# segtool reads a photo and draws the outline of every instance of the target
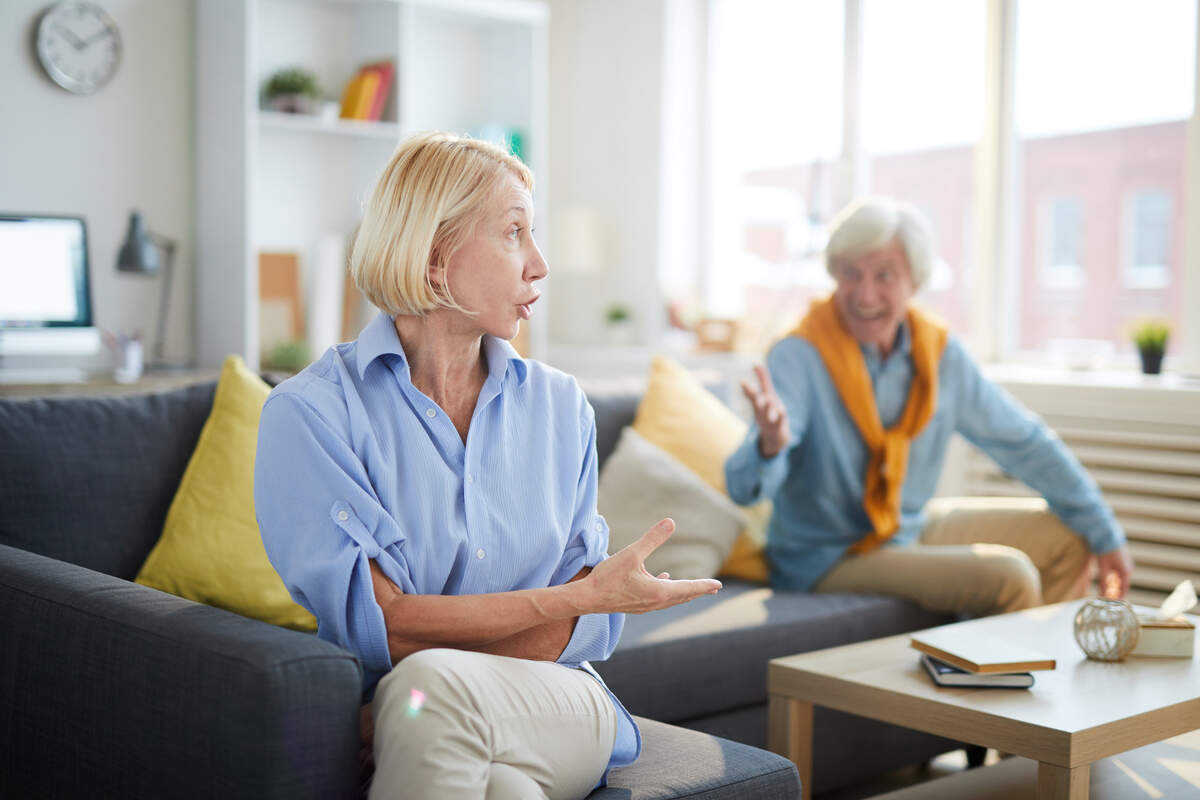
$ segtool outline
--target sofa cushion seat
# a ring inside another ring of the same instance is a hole
[[[665,800],[672,798],[703,800],[707,798],[768,800],[800,798],[800,781],[795,765],[780,756],[747,745],[646,719],[638,718],[637,722],[643,733],[644,748],[641,756],[633,765],[610,772],[608,786],[592,793],[587,800]]]
[[[618,648],[608,661],[594,665],[629,712],[668,722],[680,722],[766,702],[767,662],[772,658],[886,636],[943,624],[951,620],[905,601],[885,596],[775,592],[770,588],[735,580],[725,580],[722,591],[652,614],[628,616]]]

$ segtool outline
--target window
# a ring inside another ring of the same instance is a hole
[[[1014,279],[1003,356],[1040,359],[1085,344],[1095,350],[1130,352],[1126,331],[1134,318],[1151,315],[1171,317],[1177,330],[1181,324],[1183,307],[1169,290],[1171,273],[1165,229],[1169,203],[1164,194],[1183,194],[1187,121],[1193,113],[1196,0],[1115,0],[1103,4],[1079,0],[1039,0],[1019,3],[1016,16],[1014,118],[1016,142],[1015,230]],[[1147,194],[1146,186],[1162,187],[1163,191]],[[1142,266],[1142,256],[1160,262]]]
[[[831,284],[820,257],[824,243],[821,223],[832,212],[829,195],[842,138],[842,86],[837,67],[842,61],[842,0],[782,3],[765,0],[712,0],[710,21],[711,221],[702,250],[711,256],[701,300],[705,316],[739,319],[739,345],[748,351],[763,352],[772,340],[795,325],[810,298],[829,291]]]
[[[1161,289],[1170,287],[1171,283],[1171,198],[1168,192],[1161,190],[1143,190],[1135,193],[1132,197],[1127,215],[1128,258],[1124,274],[1125,285],[1130,288]]]
[[[862,144],[865,155],[865,190],[912,202],[929,218],[935,237],[937,256],[931,278],[915,300],[944,318],[958,335],[971,332],[970,294],[973,286],[973,208],[975,148],[983,129],[984,62],[980,55],[985,39],[984,0],[865,0],[863,7],[862,56]]]
[[[1059,197],[1051,199],[1046,217],[1045,253],[1041,273],[1041,285],[1048,289],[1077,289],[1083,285],[1084,279],[1082,252],[1082,213],[1080,201],[1073,197]]]
[[[713,140],[705,166],[713,226],[701,251],[711,253],[700,301],[708,315],[736,317],[761,329],[795,321],[808,298],[829,291],[819,256],[824,224],[848,200],[871,192],[893,195],[922,207],[933,223],[940,260],[917,302],[938,312],[985,359],[1052,360],[1063,351],[1132,355],[1126,332],[1133,318],[1166,315],[1177,332],[1183,329],[1185,308],[1200,309],[1200,279],[1184,282],[1186,199],[1200,190],[1187,185],[1187,127],[1195,111],[1196,0],[1116,0],[1099,4],[1085,0],[825,0],[809,3],[709,0],[709,100]],[[1189,360],[1200,366],[1200,337],[1192,336]],[[761,352],[765,342],[742,341],[747,350]]]

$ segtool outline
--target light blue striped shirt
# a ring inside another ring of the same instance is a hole
[[[318,361],[274,389],[262,410],[255,468],[255,510],[268,556],[294,598],[318,618],[318,636],[358,655],[364,666],[364,697],[392,667],[384,618],[373,594],[369,559],[406,593],[454,595],[493,593],[558,585],[607,558],[608,527],[598,510],[594,413],[574,378],[537,362],[522,360],[507,342],[488,336],[483,343],[489,373],[478,398],[465,445],[447,414],[412,384],[409,367],[391,317],[380,313],[355,341],[330,349]],[[624,614],[581,615],[558,663],[585,670],[602,682],[587,662],[609,658],[624,625]],[[632,763],[641,751],[640,732],[611,691],[619,726],[609,768]]]
[[[864,478],[869,454],[859,431],[843,405],[816,349],[807,340],[792,336],[777,343],[768,354],[767,369],[788,413],[792,439],[789,447],[771,459],[763,459],[757,447],[759,431],[753,423],[745,439],[724,465],[728,492],[741,505],[772,497],[775,506],[768,530],[767,551],[774,588],[808,591],[871,526],[863,507]],[[939,362],[937,405],[932,419],[911,444],[907,471],[902,489],[900,529],[886,546],[908,545],[918,540],[925,521],[923,510],[936,488],[951,435],[960,433],[1012,475],[1043,495],[1052,511],[1085,539],[1093,553],[1105,553],[1125,543],[1124,535],[1093,480],[1055,434],[1041,420],[981,374],[978,366],[957,340],[951,337]],[[883,426],[891,427],[903,412],[913,374],[909,333],[904,322],[890,357],[882,360],[875,346],[861,346]]]

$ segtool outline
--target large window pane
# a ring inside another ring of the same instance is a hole
[[[1111,0],[1102,4],[1080,0],[1028,0],[1019,4],[1017,26],[1015,120],[1018,138],[1017,249],[1006,337],[1006,354],[1093,360],[1131,352],[1126,329],[1134,318],[1152,315],[1168,316],[1178,331],[1184,312],[1182,299],[1185,126],[1193,110],[1196,0]]]
[[[863,143],[868,159],[869,190],[913,203],[928,215],[934,229],[939,257],[931,278],[915,301],[946,318],[955,334],[969,334],[973,265],[973,149],[982,132],[984,103],[984,0],[867,0],[863,7]]]
[[[843,8],[840,0],[812,0],[801,3],[772,2],[768,0],[713,0],[710,27],[711,177],[712,227],[708,244],[712,259],[700,300],[705,315],[741,319],[740,346],[757,352],[796,321],[810,298],[831,287],[818,258],[823,244],[821,222],[830,215],[828,195],[841,142]]]

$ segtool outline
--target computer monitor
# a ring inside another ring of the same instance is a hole
[[[100,349],[100,337],[93,324],[90,284],[90,269],[86,222],[82,216],[16,214],[0,214],[0,356],[30,356],[90,355]]]

